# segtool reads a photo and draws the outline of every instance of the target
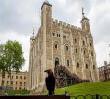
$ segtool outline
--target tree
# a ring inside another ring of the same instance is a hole
[[[0,46],[0,71],[2,74],[2,79],[4,76],[6,71],[5,58],[5,53],[4,49],[5,51],[4,46],[2,43]],[[3,78],[2,80],[2,85],[3,83]]]
[[[5,72],[9,72],[8,73],[10,76],[10,80],[11,78],[11,72],[14,71],[19,72],[22,67],[23,63],[24,65],[25,60],[23,56],[22,45],[18,43],[20,42],[16,41],[13,41],[9,40],[5,43],[7,44],[4,44],[0,45],[0,72],[1,70],[3,75]]]

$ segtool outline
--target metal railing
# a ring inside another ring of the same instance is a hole
[[[101,95],[95,94],[97,95],[93,95],[87,94],[89,95],[80,95],[74,96],[70,96],[70,99],[110,99],[110,95]]]

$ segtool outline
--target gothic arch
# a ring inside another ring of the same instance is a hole
[[[56,40],[53,44],[53,48],[56,49],[58,49],[59,45],[59,42],[57,41]]]

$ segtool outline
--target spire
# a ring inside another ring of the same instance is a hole
[[[32,34],[34,38],[35,33],[34,26],[33,29],[33,33]]]
[[[35,39],[35,31],[33,26],[33,30],[32,35],[30,39],[32,41],[36,40]]]
[[[84,9],[84,8],[82,8],[82,19],[81,20],[82,30],[86,32],[90,32],[90,30],[89,19],[85,16]]]
[[[84,12],[84,8],[82,8],[82,16],[83,18],[85,13]]]
[[[90,20],[85,16],[84,9],[85,8],[82,8],[82,20],[87,19],[85,20]]]

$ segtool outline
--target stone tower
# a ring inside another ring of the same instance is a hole
[[[94,49],[93,40],[91,33],[89,19],[84,16],[84,13],[82,9],[82,11],[81,28],[76,26],[72,25],[66,23],[52,18],[52,5],[47,1],[45,1],[42,6],[41,9],[41,25],[36,36],[31,37],[30,42],[30,50],[29,69],[29,89],[42,89],[44,84],[45,79],[45,75],[44,70],[49,69],[55,70],[54,69],[54,68],[56,65],[60,65],[64,66],[72,73],[76,74],[79,78],[84,79],[86,79],[92,81],[97,81],[98,79],[97,70],[96,57]]]

